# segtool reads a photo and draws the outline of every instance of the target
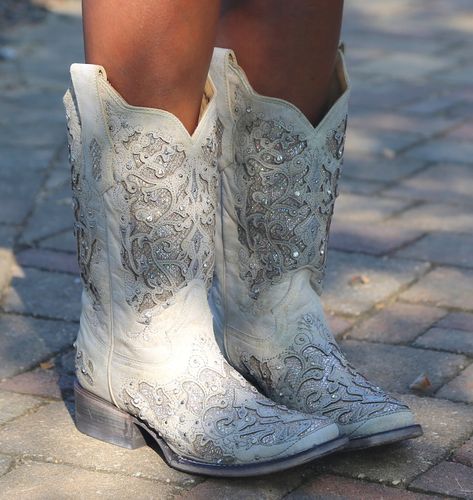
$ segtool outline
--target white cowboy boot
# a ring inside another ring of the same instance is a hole
[[[213,272],[215,219],[218,177],[216,167],[223,126],[217,117],[213,85],[208,81],[200,122],[192,137],[172,114],[165,111],[129,106],[108,83],[104,69],[93,65],[72,65],[72,85],[65,98],[69,132],[76,229],[81,274],[84,287],[82,311],[77,346],[76,424],[79,430],[91,436],[129,448],[145,445],[140,429],[150,435],[159,446],[170,465],[183,471],[224,476],[247,476],[281,470],[307,461],[343,446],[346,440],[339,437],[339,429],[328,418],[302,414],[278,405],[264,397],[227,363],[215,342],[207,294]]]
[[[328,234],[342,161],[349,89],[342,52],[338,56],[331,109],[315,129],[301,112],[288,102],[259,95],[253,90],[231,51],[215,48],[210,74],[218,89],[217,106],[224,128],[221,162],[221,208],[217,228],[216,251],[216,274],[211,296],[217,338],[230,363],[272,400],[303,412],[327,415],[338,424],[343,434],[350,438],[349,448],[359,448],[419,436],[422,431],[407,406],[367,381],[345,359],[327,326],[319,297],[325,266]]]

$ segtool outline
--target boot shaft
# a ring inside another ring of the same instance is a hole
[[[315,128],[296,107],[285,101],[260,95],[253,90],[231,51],[215,49],[210,73],[218,88],[223,90],[218,99],[219,112],[226,131],[223,137],[223,154],[220,164],[222,172],[222,223],[218,229],[217,241],[223,241],[222,248],[218,248],[216,295],[225,296],[230,304],[237,304],[239,309],[265,308],[266,301],[273,305],[284,296],[295,272],[307,274],[313,289],[321,293],[326,260],[328,233],[337,193],[337,187],[342,165],[349,93],[350,89],[342,52],[338,53],[331,94],[331,106],[323,119]],[[224,280],[232,285],[223,292]],[[271,297],[266,297],[269,288]]]
[[[76,236],[81,276],[84,287],[80,337],[93,337],[106,348],[131,359],[138,357],[143,361],[142,350],[136,344],[137,337],[144,341],[151,329],[158,330],[175,314],[168,309],[175,309],[190,322],[206,314],[205,297],[213,272],[217,171],[216,167],[222,128],[216,114],[213,84],[208,80],[200,123],[191,137],[178,119],[166,111],[129,106],[107,81],[104,69],[93,65],[72,65],[71,70],[72,84],[64,99],[68,121]],[[157,354],[148,341],[150,360]],[[157,349],[161,356],[166,356],[166,349]]]

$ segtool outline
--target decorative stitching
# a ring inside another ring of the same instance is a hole
[[[119,396],[128,411],[142,419],[161,434],[168,444],[197,458],[216,463],[232,463],[239,454],[238,450],[249,450],[254,447],[264,447],[290,444],[302,439],[320,426],[321,420],[309,419],[305,416],[282,407],[264,397],[223,360],[214,342],[201,337],[194,343],[194,349],[184,374],[168,385],[164,386],[144,380],[130,380],[123,386]]]
[[[81,278],[84,288],[88,294],[95,309],[101,306],[100,288],[94,277],[92,266],[100,262],[102,250],[97,239],[96,211],[91,199],[95,192],[90,185],[86,182],[84,172],[83,147],[81,135],[81,126],[72,93],[68,91],[64,98],[66,113],[68,136],[69,159],[71,167],[71,183],[73,195],[73,210],[75,219],[74,232],[76,239],[78,260]],[[93,164],[99,168],[100,160],[99,146],[91,144],[89,150],[94,151],[93,158]]]
[[[220,121],[216,122],[202,149],[202,157],[189,159],[183,145],[160,131],[148,130],[129,121],[127,115],[118,111],[108,103],[104,104],[116,158],[114,173],[117,184],[112,191],[113,202],[120,214],[121,248],[122,261],[126,271],[126,300],[140,315],[140,323],[149,324],[152,317],[151,310],[155,308],[161,309],[171,304],[176,293],[194,279],[201,279],[210,287],[214,263],[213,245],[215,225],[217,173],[215,166],[220,147],[222,128]],[[201,162],[207,166],[197,168],[192,162]]]
[[[308,139],[302,132],[296,131],[281,119],[267,119],[261,114],[256,113],[237,91],[235,112],[237,116],[235,129],[236,147],[234,170],[236,188],[234,194],[236,212],[238,219],[238,235],[241,246],[239,253],[240,263],[240,277],[248,284],[250,298],[255,299],[272,284],[277,283],[287,272],[309,265],[315,274],[315,285],[320,293],[326,258],[327,235],[336,197],[342,159],[346,124],[346,118],[326,137],[327,147],[318,152],[308,146]]]
[[[241,352],[240,361],[247,375],[252,378],[267,396],[279,403],[306,413],[319,413],[341,424],[348,424],[398,411],[407,410],[407,406],[386,393],[380,388],[374,385],[356,371],[343,355],[324,322],[320,318],[310,314],[305,314],[297,320],[297,331],[290,345],[277,355],[269,360],[260,360],[253,354]]]

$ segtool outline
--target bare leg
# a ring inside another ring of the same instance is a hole
[[[291,2],[284,0],[224,0],[217,41],[217,45],[235,50],[238,61],[245,71],[254,89],[264,95],[285,99],[300,108],[314,124],[318,122],[326,111],[327,99],[340,33],[343,5],[343,0],[298,0]]]
[[[126,0],[83,0],[84,37],[86,62],[101,65],[106,69],[110,82],[123,96],[132,105],[164,109],[176,115],[191,133],[196,127],[204,87],[214,43],[221,0]]]

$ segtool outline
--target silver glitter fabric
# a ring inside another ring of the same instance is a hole
[[[110,104],[104,104],[116,160],[114,173],[116,185],[113,189],[113,197],[116,208],[120,211],[120,224],[123,264],[126,270],[126,295],[128,303],[138,312],[143,314],[145,323],[150,320],[150,309],[161,308],[170,305],[176,293],[194,279],[202,279],[210,286],[214,260],[213,244],[215,221],[217,174],[212,162],[216,163],[222,131],[218,119],[202,147],[202,156],[209,167],[196,169],[187,156],[184,145],[174,140],[161,131],[144,130],[139,124],[130,123],[130,119]]]
[[[96,220],[98,200],[94,197],[93,190],[88,183],[84,174],[82,145],[80,124],[78,116],[75,111],[73,95],[69,90],[64,97],[68,134],[69,156],[71,168],[71,181],[73,197],[73,210],[75,219],[74,232],[76,239],[78,260],[82,284],[92,303],[97,309],[101,304],[100,287],[93,273],[93,264],[99,264],[101,256],[101,249],[97,236],[97,224]],[[100,148],[97,142],[92,148],[94,152],[94,164],[100,164]]]
[[[283,275],[304,266],[309,266],[316,275],[315,285],[321,287],[326,258],[327,236],[333,211],[342,161],[346,122],[346,116],[336,129],[328,131],[326,139],[327,147],[317,151],[309,147],[305,131],[297,131],[285,120],[266,119],[263,114],[252,111],[251,101],[236,91],[235,159],[234,170],[236,189],[234,195],[235,207],[238,218],[238,232],[240,244],[240,277],[248,283],[250,297],[256,300],[262,291],[280,280]]]
[[[306,413],[316,413],[325,415],[340,425],[345,425],[396,412],[409,410],[407,406],[394,398],[367,380],[351,366],[335,342],[324,321],[311,314],[304,314],[297,322],[296,332],[290,344],[275,356],[261,361],[255,354],[242,351],[240,360],[246,374],[250,380],[255,380],[265,394],[275,401]]]
[[[321,419],[308,420],[306,416],[278,405],[264,397],[222,359],[213,341],[201,338],[196,340],[186,371],[169,384],[161,385],[149,381],[129,380],[123,387],[119,397],[130,413],[136,415],[158,431],[168,444],[177,451],[185,451],[186,455],[214,463],[234,463],[241,452],[259,449],[263,456],[279,445],[289,445],[306,437],[328,422]]]

